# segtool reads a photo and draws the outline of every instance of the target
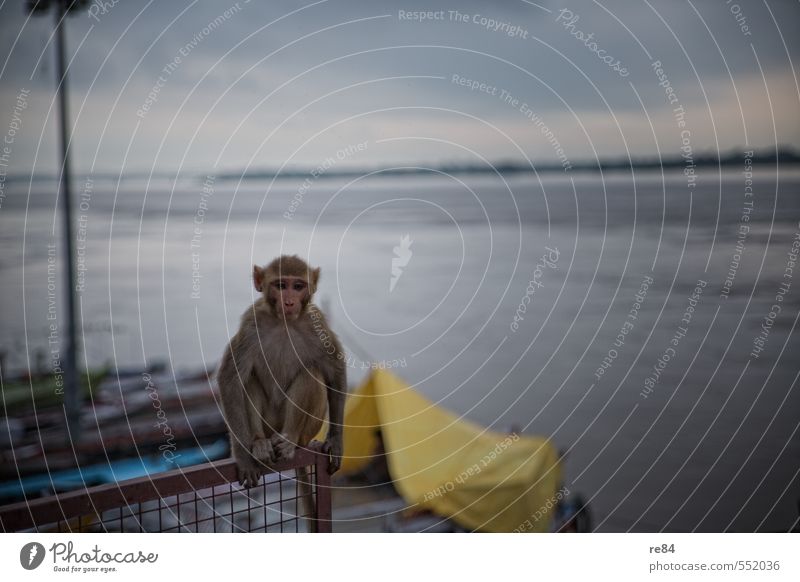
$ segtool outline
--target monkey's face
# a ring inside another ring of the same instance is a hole
[[[320,274],[320,268],[311,269],[306,262],[296,256],[283,255],[277,258],[264,268],[254,265],[253,270],[253,280],[255,288],[258,292],[263,294],[266,300],[275,316],[288,321],[296,320],[303,314],[317,287]]]
[[[310,299],[310,292],[308,284],[304,278],[298,277],[283,277],[270,282],[268,293],[268,300],[274,309],[275,313],[287,321],[293,321],[300,317]]]

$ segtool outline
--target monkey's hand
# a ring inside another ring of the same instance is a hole
[[[277,457],[284,460],[290,460],[294,458],[297,445],[284,435],[276,432],[271,436],[271,443]]]
[[[237,461],[237,477],[241,486],[245,488],[253,487],[257,485],[263,473],[261,469],[252,461]]]
[[[322,451],[327,454],[329,458],[328,473],[332,475],[338,471],[341,465],[343,449],[342,437],[341,434],[329,434],[322,446]]]
[[[253,443],[251,450],[252,456],[259,462],[268,464],[274,462],[276,457],[276,454],[270,441],[264,438],[257,438]]]

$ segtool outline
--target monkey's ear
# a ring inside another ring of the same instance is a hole
[[[263,292],[264,269],[263,269],[257,265],[254,265],[253,270],[253,281],[255,289],[259,292]]]
[[[311,271],[311,285],[312,293],[316,291],[320,275],[321,269],[318,267]]]

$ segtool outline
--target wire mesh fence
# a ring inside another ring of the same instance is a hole
[[[299,532],[307,531],[331,532],[331,509],[330,478],[327,472],[328,459],[317,447],[298,449],[293,460],[276,463],[255,487],[244,489],[237,484],[235,463],[230,459],[33,500],[0,507],[0,525],[3,531],[72,532]],[[303,503],[297,468],[305,467],[312,487],[310,503]]]

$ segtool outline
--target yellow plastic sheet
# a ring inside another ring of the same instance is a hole
[[[546,438],[492,432],[436,406],[392,373],[378,369],[347,399],[345,414],[343,473],[354,473],[371,461],[379,443],[379,431],[383,438],[389,469],[396,488],[407,503],[449,517],[466,529],[493,532],[530,531],[548,531],[561,479],[561,468],[557,451]]]

